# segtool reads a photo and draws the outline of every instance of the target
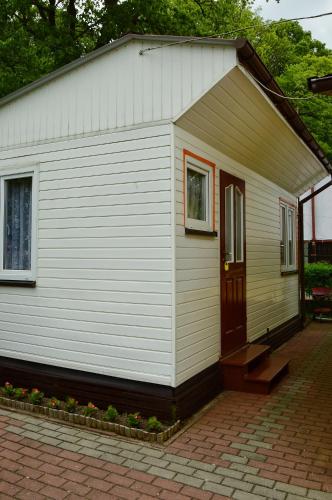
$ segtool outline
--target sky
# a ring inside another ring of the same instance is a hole
[[[321,13],[332,12],[332,0],[317,0],[313,2],[312,0],[282,0],[278,3],[274,0],[269,0],[269,3],[264,0],[255,0],[254,8],[262,7],[260,15],[265,19],[273,20],[273,19],[301,17],[320,14]],[[321,18],[302,21],[300,23],[304,29],[312,32],[312,37],[325,43],[328,48],[332,49],[332,15]]]

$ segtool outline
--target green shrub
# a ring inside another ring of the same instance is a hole
[[[11,397],[14,396],[15,392],[15,388],[13,386],[10,382],[5,382],[4,386],[0,388],[4,395],[6,395],[7,397]]]
[[[111,405],[109,405],[104,415],[104,420],[112,422],[116,421],[118,417],[118,412],[116,408]]]
[[[138,413],[129,414],[127,417],[127,424],[129,427],[133,427],[137,428],[140,427],[141,421],[141,417],[139,413],[137,412]]]
[[[162,428],[162,425],[160,421],[154,416],[150,417],[149,417],[147,421],[146,430],[150,432],[161,432]]]
[[[52,409],[59,409],[61,405],[61,401],[56,398],[57,397],[51,397],[53,398],[49,399],[47,406]]]
[[[16,388],[14,389],[14,393],[13,395],[14,399],[19,400],[23,400],[26,396],[27,398],[28,393],[28,389],[22,388]]]
[[[97,413],[99,409],[97,408],[99,407],[95,406],[92,402],[89,402],[88,405],[83,408],[83,415],[89,417],[91,417]]]
[[[318,287],[325,287],[332,288],[332,264],[324,262],[318,262],[312,263],[305,264],[304,275],[304,279],[305,289],[308,294],[312,295],[312,289]]]
[[[64,407],[64,410],[70,413],[75,413],[76,409],[77,411],[78,402],[75,398],[69,397],[67,397],[66,400]]]
[[[44,396],[44,393],[38,390],[40,389],[34,387],[28,395],[28,402],[34,405],[40,405]]]

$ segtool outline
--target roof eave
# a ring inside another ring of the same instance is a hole
[[[273,92],[281,95],[285,95],[250,43],[245,39],[239,39],[235,42],[239,60],[244,67],[266,87],[273,91],[270,92],[262,87],[261,88],[295,131],[317,158],[329,174],[332,174],[332,166],[326,156],[317,142],[309,131],[304,123],[294,108],[289,101],[272,93]]]

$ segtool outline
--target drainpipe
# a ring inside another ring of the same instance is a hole
[[[331,179],[325,184],[315,191],[312,189],[310,194],[301,200],[298,200],[298,227],[299,249],[299,300],[301,320],[302,328],[304,328],[305,318],[305,297],[304,274],[304,238],[303,209],[303,205],[310,200],[314,201],[315,196],[322,192],[329,187],[332,186],[332,174]],[[314,232],[312,236],[314,237]]]
[[[314,196],[311,200],[311,214],[312,230],[312,234],[311,257],[313,257],[313,261],[316,262],[317,258],[316,249],[316,225],[315,204],[315,200]],[[311,188],[311,193],[314,193],[314,187]]]

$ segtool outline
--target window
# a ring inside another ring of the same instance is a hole
[[[284,202],[280,202],[280,226],[281,230],[280,249],[281,271],[292,271],[296,269],[296,225],[295,220],[296,212],[295,207]]]
[[[34,259],[36,238],[35,235],[35,215],[34,172],[14,175],[2,175],[1,180],[1,225],[2,229],[0,235],[0,279],[7,280],[34,280]]]
[[[244,261],[244,195],[238,186],[234,186],[234,184],[230,184],[225,187],[225,261],[229,263],[238,263]]]
[[[184,153],[184,163],[185,169],[184,173],[185,183],[184,187],[185,209],[185,228],[206,232],[210,232],[214,231],[214,164],[185,150]]]

